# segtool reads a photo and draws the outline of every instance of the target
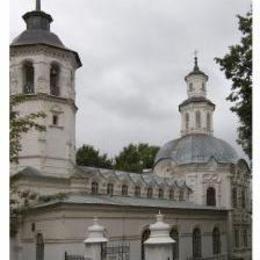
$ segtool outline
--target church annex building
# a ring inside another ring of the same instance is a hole
[[[165,215],[165,220],[170,226],[170,235],[176,242],[172,247],[174,260],[224,259],[251,260],[251,172],[245,160],[238,157],[236,151],[225,141],[214,136],[214,116],[215,104],[207,98],[207,86],[208,76],[199,67],[197,57],[195,57],[194,68],[184,77],[188,97],[178,107],[181,117],[180,136],[163,145],[156,156],[152,171],[141,174],[105,169],[77,166],[75,162],[76,147],[75,142],[75,126],[77,107],[75,103],[76,90],[75,73],[82,65],[78,52],[66,47],[56,34],[50,30],[53,19],[50,15],[41,10],[40,1],[37,1],[36,10],[26,13],[23,17],[27,28],[11,42],[10,49],[10,79],[11,95],[25,94],[27,99],[16,107],[22,116],[39,110],[48,115],[39,122],[47,128],[45,132],[30,131],[22,137],[22,150],[19,156],[19,165],[11,165],[11,187],[21,194],[38,194],[46,196],[54,195],[55,199],[35,203],[22,212],[17,224],[17,231],[11,238],[11,260],[64,260],[65,252],[72,255],[84,255],[84,240],[87,234],[87,229],[93,222],[93,218],[97,217],[100,224],[105,227],[110,242],[118,243],[123,241],[129,245],[128,260],[146,260],[144,250],[144,243],[150,234],[149,225],[154,222],[154,216],[159,210]],[[115,255],[113,259],[121,259]]]

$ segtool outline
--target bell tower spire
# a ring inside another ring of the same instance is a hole
[[[187,85],[187,92],[188,98],[179,105],[179,110],[181,114],[181,135],[194,134],[204,134],[213,135],[213,113],[215,109],[215,105],[207,98],[207,93],[206,84],[208,80],[208,76],[203,72],[199,68],[198,63],[197,50],[195,50],[194,55],[194,66],[192,71],[185,77],[185,81]]]
[[[41,0],[36,0],[36,11],[41,11]]]

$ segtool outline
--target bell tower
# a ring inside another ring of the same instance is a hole
[[[11,95],[26,95],[26,100],[16,107],[21,116],[35,112],[43,112],[47,116],[43,119],[39,119],[39,124],[46,126],[46,131],[42,132],[31,130],[27,133],[23,135],[21,142],[22,146],[22,150],[19,155],[19,165],[12,165],[12,169],[19,170],[16,168],[30,166],[39,170],[44,174],[58,176],[69,174],[75,165],[75,118],[77,110],[75,103],[75,72],[81,66],[81,62],[78,53],[66,47],[62,42],[57,35],[51,32],[51,24],[53,20],[51,16],[41,10],[41,4],[40,0],[36,0],[36,6],[35,10],[26,13],[23,17],[26,24],[26,29],[14,39],[10,46],[10,88]]]
[[[181,134],[182,136],[190,134],[202,134],[213,135],[213,114],[215,109],[215,105],[207,98],[207,86],[208,76],[203,72],[199,70],[197,54],[195,52],[194,62],[194,66],[193,70],[185,77],[188,99],[187,99],[179,105],[179,110],[181,114]]]

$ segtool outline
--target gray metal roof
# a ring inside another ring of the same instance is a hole
[[[23,17],[27,27],[25,31],[24,31],[13,40],[11,44],[11,47],[29,46],[37,44],[42,44],[58,48],[67,51],[72,52],[75,56],[79,67],[82,65],[79,57],[78,53],[66,47],[62,42],[57,35],[50,31],[50,25],[53,20],[50,15],[42,11],[33,11],[26,13]]]
[[[221,163],[237,163],[238,157],[236,151],[226,142],[222,140],[209,135],[203,134],[191,134],[186,136],[176,139],[165,144],[159,151],[156,156],[154,165],[156,164],[161,160],[165,159],[169,159],[173,160],[176,164],[199,163],[206,163],[212,158]]]
[[[49,205],[60,204],[58,203],[69,204],[92,205],[97,205],[120,206],[134,207],[149,208],[165,208],[194,209],[218,210],[224,210],[222,209],[218,209],[215,207],[197,205],[190,202],[181,201],[176,201],[160,199],[154,199],[140,198],[124,196],[115,196],[93,195],[72,195],[65,198],[34,206],[34,208],[44,207]]]
[[[196,103],[205,102],[213,107],[214,107],[215,110],[215,104],[213,103],[208,99],[204,97],[200,96],[196,97],[193,97],[189,98],[182,102],[179,106],[179,111],[181,107],[195,102]]]

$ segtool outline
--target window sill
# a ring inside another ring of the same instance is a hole
[[[49,125],[50,128],[56,128],[62,130],[65,128],[62,126],[53,125]]]

